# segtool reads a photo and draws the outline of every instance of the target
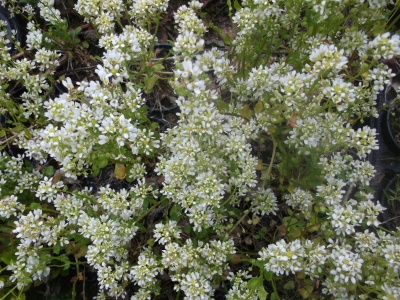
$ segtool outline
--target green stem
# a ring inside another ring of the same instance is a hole
[[[4,295],[5,296],[0,299],[1,300],[2,300],[6,299],[8,295],[12,293],[17,287],[18,286],[14,286],[8,293]]]
[[[176,300],[178,300],[180,296],[180,292],[182,291],[179,290],[176,296]]]
[[[228,233],[229,236],[237,226],[247,217],[250,212],[252,207],[254,206],[254,202],[253,202],[249,209],[245,210],[244,213],[244,214],[232,228]]]
[[[76,292],[76,284],[79,279],[79,266],[78,262],[79,263],[77,258],[75,256],[76,268],[76,277],[73,283],[72,292],[72,300],[75,300]]]
[[[47,208],[43,208],[42,206],[41,210],[45,212],[50,212],[56,214],[60,214],[60,212],[52,209]],[[27,210],[29,210],[33,211],[34,209],[27,208]]]
[[[348,82],[351,82],[358,78],[364,73],[370,70],[377,62],[378,61],[374,59],[374,60],[371,61],[371,62],[366,69],[362,68],[357,74],[348,80]]]
[[[234,189],[234,190],[228,198],[222,205],[223,208],[229,201],[230,201],[232,197],[235,193],[236,189],[236,185]]]
[[[277,290],[276,285],[274,278],[273,277],[271,281],[273,288],[274,292],[278,300],[280,300]]]
[[[172,72],[162,71],[158,71],[155,73],[159,74],[174,75],[174,73]],[[166,79],[164,78],[159,78],[162,79]]]
[[[393,27],[400,18],[400,13],[394,20],[390,22],[391,23],[387,26],[386,30],[388,31],[392,28],[390,27]],[[389,19],[388,24],[390,20],[391,19]]]
[[[352,186],[349,188],[348,189],[342,200],[341,204],[343,205],[343,204],[347,203],[348,200],[353,190],[354,186]]]
[[[149,213],[162,203],[165,200],[163,199],[161,200],[156,203],[145,212],[136,219],[136,222],[138,222],[143,219],[143,218],[147,216],[148,212]]]
[[[129,14],[126,7],[128,6],[124,5],[124,11],[126,15],[127,21],[128,19],[128,23],[131,27],[132,23],[132,22]]]
[[[5,270],[6,270],[8,266],[7,266],[2,269],[0,269],[0,274]]]
[[[277,144],[274,138],[271,135],[271,137],[273,144],[273,151],[271,156],[271,160],[267,171],[267,179],[269,179],[271,174],[273,164],[275,159],[276,153]]]
[[[263,51],[264,46],[265,46],[268,41],[268,39],[265,39],[261,46],[259,50],[259,52],[254,62],[253,67],[256,67],[259,59],[260,59],[261,55]],[[268,60],[270,55],[267,58]]]

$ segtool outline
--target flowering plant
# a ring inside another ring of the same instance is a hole
[[[395,75],[385,62],[398,59],[400,52],[400,36],[391,32],[399,2],[389,11],[387,1],[349,1],[291,0],[226,2],[233,31],[232,37],[212,24],[202,3],[195,1],[178,6],[173,15],[177,27],[168,57],[158,57],[157,34],[172,13],[172,2],[157,0],[76,1],[74,8],[87,25],[77,26],[58,9],[54,1],[39,0],[37,8],[8,1],[1,1],[12,13],[27,18],[26,47],[4,33],[0,38],[1,115],[9,115],[1,129],[0,196],[1,248],[0,299],[23,299],[28,288],[73,271],[72,299],[76,297],[87,265],[97,274],[97,299],[115,298],[146,299],[173,295],[178,299],[212,299],[220,289],[226,299],[276,299],[294,297],[317,299],[329,294],[338,299],[397,299],[400,293],[400,232],[386,232],[378,217],[384,209],[376,200],[369,183],[376,171],[367,158],[378,147],[375,129],[363,124],[366,117],[378,118],[377,96]],[[156,110],[148,103],[159,102],[161,86],[178,107],[177,120],[167,123],[161,107],[161,118],[152,118],[149,113]],[[220,35],[225,44],[221,49],[206,46],[205,36],[212,31]],[[84,26],[94,35],[94,46],[78,37]],[[8,45],[12,41],[20,53],[11,57]],[[85,60],[78,57],[86,57],[93,65],[83,67],[73,64],[72,58],[82,65]],[[89,178],[97,182],[93,187],[83,185]],[[91,55],[92,51],[101,49],[101,55]],[[58,71],[64,62],[69,69]],[[160,124],[168,124],[164,131]]]

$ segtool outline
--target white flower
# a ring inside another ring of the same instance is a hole
[[[314,199],[313,195],[309,192],[297,187],[297,188],[294,189],[292,193],[288,194],[285,195],[286,203],[293,208],[297,209],[298,210],[302,213],[303,213],[305,217],[309,218],[311,214],[312,210],[312,207],[314,203]]]
[[[354,284],[359,280],[363,279],[362,278],[361,268],[364,261],[359,254],[354,253],[344,247],[333,248],[330,256],[332,260],[334,267],[330,272],[334,277],[334,281],[343,284],[347,284],[351,282]]]
[[[177,222],[172,220],[169,220],[167,224],[160,223],[156,224],[156,228],[154,231],[154,236],[155,240],[164,245],[164,244],[169,243],[174,239],[179,239],[181,231],[177,224]]]
[[[259,188],[257,192],[255,194],[254,204],[255,204],[252,210],[255,214],[263,215],[267,214],[272,214],[276,215],[276,211],[278,211],[277,200],[277,199],[272,189]]]
[[[265,262],[264,266],[266,271],[271,271],[278,275],[283,274],[287,275],[291,272],[294,273],[303,269],[302,263],[305,256],[304,249],[299,239],[292,242],[287,243],[283,240],[280,240],[274,244],[269,244],[267,249],[264,249],[259,252],[260,258],[257,259]]]
[[[390,59],[395,56],[400,54],[400,36],[395,34],[390,37],[390,33],[388,31],[387,33],[381,34],[377,36],[374,40],[370,42],[368,46],[371,48],[374,54],[374,58],[377,59],[381,58],[381,57],[385,59]]]

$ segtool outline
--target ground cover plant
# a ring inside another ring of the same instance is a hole
[[[383,209],[369,184],[375,172],[366,156],[378,147],[375,130],[366,125],[365,118],[378,116],[375,99],[395,75],[389,64],[397,63],[400,53],[400,37],[393,31],[399,2],[351,0],[344,1],[296,0],[258,1],[184,2],[153,0],[79,0],[74,3],[40,0],[36,2],[1,1],[4,7],[26,22],[25,43],[19,43],[3,29],[0,44],[0,112],[5,120],[0,129],[1,144],[0,179],[0,218],[1,248],[0,299],[25,299],[30,291],[53,282],[64,275],[71,283],[71,299],[85,299],[88,292],[85,283],[92,272],[96,277],[96,299],[131,299],[400,299],[400,232],[386,230],[378,219]],[[168,120],[164,97],[170,105],[179,107]],[[217,22],[223,13],[230,28]],[[17,54],[10,55],[9,42],[14,42]]]

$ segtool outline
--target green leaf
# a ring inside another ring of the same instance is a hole
[[[265,279],[269,281],[271,281],[273,276],[273,272],[271,271],[267,271],[263,273]]]
[[[108,159],[104,159],[96,161],[98,168],[102,169],[103,168],[107,166],[109,162]]]
[[[30,204],[30,208],[33,210],[40,209],[42,209],[42,206],[38,203],[33,202],[33,203]]]
[[[82,40],[82,46],[87,49],[88,47],[89,49],[89,43],[88,42],[84,40],[83,42]]]
[[[155,73],[164,69],[164,66],[161,64],[156,64],[152,67],[152,71]]]
[[[81,32],[82,30],[82,28],[81,27],[77,27],[76,29],[70,31],[69,34],[70,36],[74,36]]]
[[[258,290],[258,298],[261,300],[266,300],[268,295],[268,292],[266,292],[264,286],[261,286]]]
[[[56,270],[55,268],[53,272],[53,269],[51,273],[50,272],[51,279],[53,279],[57,277],[60,273],[61,270],[58,268]]]
[[[145,226],[141,223],[135,223],[135,224],[138,228],[139,232],[140,232],[144,233],[148,231],[147,230]]]
[[[66,261],[65,266],[64,264],[63,270],[68,270],[70,267],[70,262],[68,261]]]
[[[215,105],[216,105],[220,112],[227,112],[229,109],[229,105],[223,101],[219,99],[216,102],[215,100]]]
[[[133,176],[131,176],[131,172],[130,172],[133,166],[132,164],[128,164],[127,166],[126,164],[126,172],[127,176],[126,176],[125,180],[130,183],[131,182],[135,181],[137,178]]]
[[[303,288],[300,288],[298,291],[303,298],[304,299],[308,299],[311,294],[314,288],[313,287],[312,282],[311,285],[307,285]]]
[[[253,114],[253,111],[249,108],[250,107],[246,104],[243,109],[240,113],[240,115],[249,120],[250,120]]]
[[[263,278],[261,277],[255,277],[251,278],[247,283],[247,286],[248,288],[253,290],[258,288],[263,285]]]
[[[295,284],[293,280],[288,281],[284,286],[284,289],[289,290],[291,290],[295,288]]]
[[[261,113],[263,111],[264,107],[262,102],[260,101],[255,105],[254,110],[254,112],[257,113]]]
[[[145,87],[145,93],[151,93],[153,88],[157,82],[158,81],[158,77],[154,75],[150,77],[149,77],[146,75],[144,79]]]
[[[61,250],[61,246],[58,244],[54,246],[53,251],[54,253],[58,255],[59,254]]]
[[[252,262],[252,264],[260,269],[263,269],[265,264],[265,261],[259,260],[252,260],[251,264]]]
[[[86,255],[88,248],[87,246],[83,245],[79,248],[79,251],[78,252],[74,254],[75,258],[77,258],[77,259]]]
[[[70,272],[69,271],[69,266],[68,268],[60,270],[60,275],[64,276],[68,276]]]
[[[54,172],[54,167],[52,166],[47,166],[43,171],[43,175],[49,178],[53,176]]]
[[[2,225],[0,225],[0,232],[5,233],[11,233],[14,229],[10,227]]]
[[[234,7],[236,10],[237,11],[241,10],[242,8],[238,1],[236,0],[234,2]]]
[[[192,228],[190,224],[186,224],[183,229],[184,232],[188,234],[190,234],[192,230]]]
[[[277,300],[280,298],[278,296],[274,291],[271,295],[271,300]]]
[[[147,210],[149,206],[149,201],[147,197],[146,197],[143,202],[142,210],[144,211],[148,211]]]
[[[115,164],[114,173],[115,177],[120,180],[124,179],[126,176],[126,168],[124,164],[117,163]]]
[[[97,165],[93,165],[92,167],[93,175],[92,173],[93,177],[95,177],[100,173],[100,169]]]
[[[233,41],[231,37],[230,38],[229,34],[225,34],[222,38],[225,44],[229,46],[233,45],[232,44],[232,40]]]
[[[178,222],[182,219],[183,215],[181,206],[178,204],[173,204],[170,210],[170,214],[169,212],[170,218],[172,220]]]
[[[15,251],[16,252],[13,248],[13,250],[6,252],[2,253],[1,255],[1,259],[5,264],[10,265],[11,263],[11,261],[15,261],[16,259]]]
[[[284,225],[287,227],[289,227],[294,225],[298,223],[299,222],[296,218],[290,217],[284,217],[283,220]]]

